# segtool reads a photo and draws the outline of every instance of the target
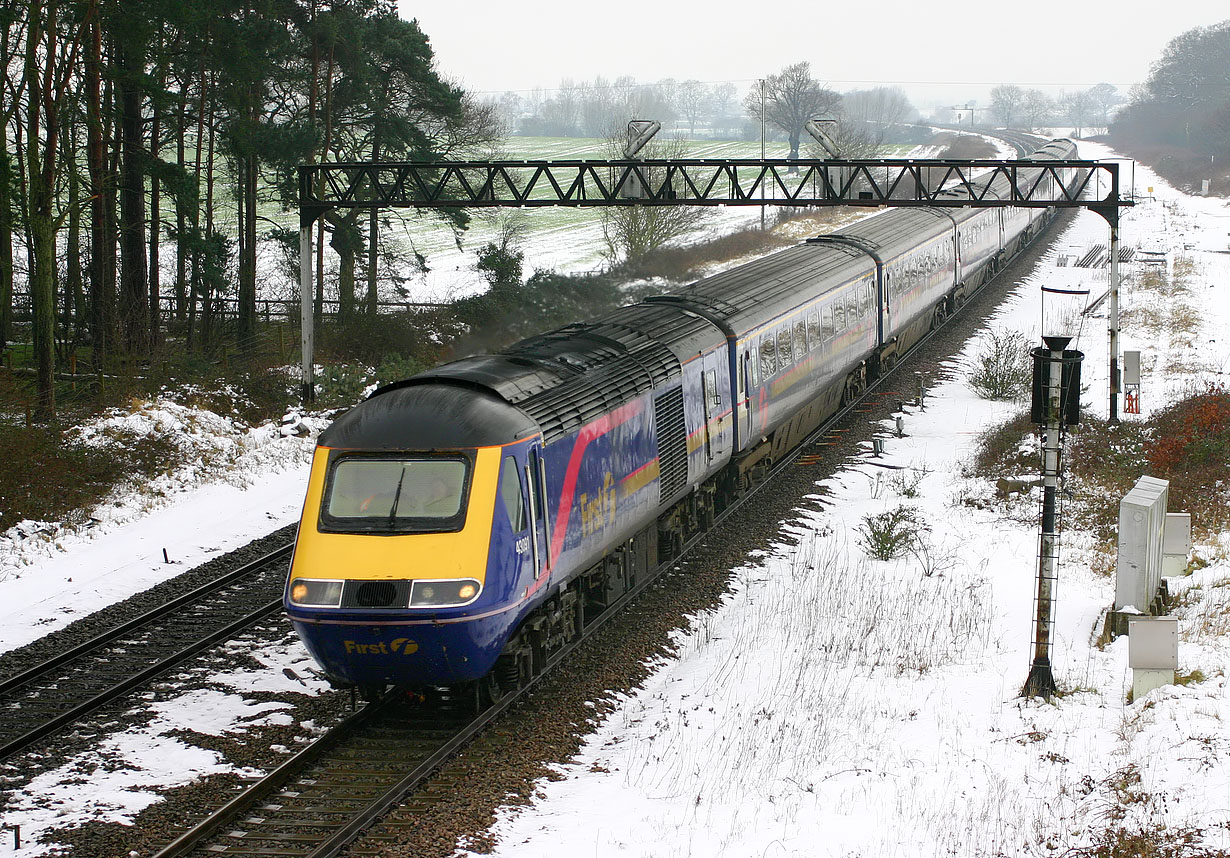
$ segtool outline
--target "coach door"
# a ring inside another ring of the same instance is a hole
[[[736,440],[736,445],[739,450],[747,447],[746,439],[750,439],[752,417],[751,398],[756,385],[755,372],[755,354],[754,347],[749,343],[747,350],[743,352],[742,357],[736,372],[737,382],[736,401],[737,405],[736,410],[738,429],[738,436]]]
[[[720,353],[706,357],[702,362],[702,396],[704,404],[705,440],[707,460],[711,461],[721,455],[724,449],[723,436],[721,429],[722,397],[715,366],[720,358]]]
[[[545,488],[546,484],[545,462],[539,445],[535,444],[529,452],[524,470],[528,492],[527,500],[531,527],[531,546],[535,579],[540,577],[551,567],[551,539],[550,516]]]

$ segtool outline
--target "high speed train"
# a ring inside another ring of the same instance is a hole
[[[554,651],[711,521],[719,511],[959,305],[1040,231],[1054,210],[1031,208],[897,208],[665,294],[519,342],[502,353],[466,357],[381,388],[335,421],[318,439],[285,594],[285,609],[303,642],[331,680],[376,695],[391,685],[411,689],[468,683],[492,699],[527,680]],[[1042,146],[1033,159],[1074,159],[1076,146],[1064,139]]]

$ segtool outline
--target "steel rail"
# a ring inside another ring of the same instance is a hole
[[[334,858],[361,834],[396,807],[456,753],[550,675],[558,665],[586,643],[669,570],[685,560],[716,531],[718,527],[776,482],[815,442],[830,434],[833,427],[871,399],[891,380],[895,379],[914,355],[940,333],[964,310],[965,304],[940,322],[903,354],[895,366],[868,385],[861,395],[834,413],[772,467],[762,479],[715,516],[711,526],[687,539],[678,555],[662,562],[586,626],[580,635],[548,657],[542,671],[482,711],[438,747],[430,756],[412,766],[398,781],[329,833],[325,839],[299,854],[306,858]],[[344,742],[347,734],[365,722],[356,716],[376,709],[373,703],[345,721],[155,854],[154,858],[181,858],[227,824],[320,757],[327,750]],[[971,300],[1000,276],[999,272],[971,294]],[[1050,223],[1027,245],[1023,245],[1017,256],[1044,235]]]
[[[36,726],[0,744],[0,760],[6,759],[105,705],[116,700],[152,679],[276,612],[282,605],[280,597],[199,638],[194,642],[134,673],[129,674],[125,679],[41,722]],[[172,615],[175,611],[213,595],[254,572],[289,555],[294,545],[288,544],[182,596],[177,597],[138,617],[119,625],[28,670],[7,679],[0,686],[0,693],[11,699],[15,692],[44,678],[53,670],[77,659],[90,656],[108,644]]]
[[[229,801],[155,853],[154,858],[170,858],[188,853],[203,841],[216,833],[225,824],[290,781],[296,774],[317,761],[328,751],[345,741],[352,732],[373,720],[383,707],[391,705],[393,699],[387,698],[379,703],[368,704],[351,714],[261,779],[237,794]]]
[[[122,636],[187,604],[215,592],[263,565],[290,554],[293,549],[293,542],[278,548],[263,557],[242,566],[181,596],[176,597],[141,615],[112,628],[25,671],[0,680],[0,695],[6,694],[12,689],[27,683],[60,666]]]
[[[254,624],[279,610],[283,606],[280,598],[198,640],[189,646],[135,674],[53,718],[0,746],[0,760],[3,760],[85,716],[104,705],[118,699],[134,689],[218,643],[227,640],[237,632]]]

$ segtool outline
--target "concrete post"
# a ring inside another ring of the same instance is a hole
[[[314,390],[313,365],[314,361],[313,264],[313,245],[311,231],[312,221],[301,217],[300,232],[300,252],[299,256],[300,272],[301,328],[301,397],[303,404],[307,405],[314,401]]]

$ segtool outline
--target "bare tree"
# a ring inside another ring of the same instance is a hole
[[[677,91],[677,98],[680,114],[689,123],[689,135],[694,135],[697,122],[710,106],[710,93],[708,87],[698,80],[690,79],[679,84]]]
[[[1104,129],[1109,130],[1109,117],[1114,107],[1121,103],[1122,99],[1119,97],[1117,89],[1114,85],[1107,83],[1099,83],[1088,90],[1092,111],[1098,122]]]
[[[1050,115],[1054,108],[1054,103],[1045,93],[1038,89],[1029,89],[1025,93],[1021,106],[1021,113],[1025,118],[1029,130],[1034,130],[1040,127],[1043,121]]]
[[[1074,137],[1081,137],[1090,111],[1091,103],[1091,98],[1088,90],[1077,90],[1061,96],[1060,105],[1064,115],[1074,128]]]
[[[798,160],[801,137],[807,120],[832,112],[840,102],[841,96],[833,90],[824,87],[811,76],[809,63],[805,61],[786,66],[781,72],[764,78],[763,87],[764,119],[787,134],[790,146],[789,158]],[[761,115],[762,96],[760,86],[754,84],[744,101],[744,108],[758,122]]]
[[[1022,88],[1014,85],[1002,85],[991,89],[991,108],[994,114],[1000,118],[1006,128],[1010,128],[1014,116],[1023,105],[1026,94]]]
[[[732,83],[724,82],[713,87],[711,94],[711,120],[715,126],[724,130],[729,130],[732,125],[737,126],[736,107],[735,96],[738,88]]]
[[[592,84],[587,83],[582,85],[582,94],[581,109],[583,130],[587,136],[596,137],[602,136],[613,121],[615,106],[615,97],[610,84],[604,77],[597,76]]]
[[[602,229],[608,258],[614,261],[638,259],[697,228],[709,214],[704,208],[696,206],[668,205],[637,205],[601,208]],[[679,159],[687,156],[685,141],[678,137],[672,137],[664,140],[654,139],[637,156],[648,160]],[[621,126],[608,135],[611,157],[622,158],[624,139],[623,127]],[[655,186],[660,179],[658,172],[647,169],[647,180]]]
[[[868,90],[857,90],[843,94],[841,102],[841,114],[850,123],[864,124],[868,136],[876,147],[880,146],[892,129],[906,122],[914,115],[915,111],[904,91],[898,87],[878,87]]]

